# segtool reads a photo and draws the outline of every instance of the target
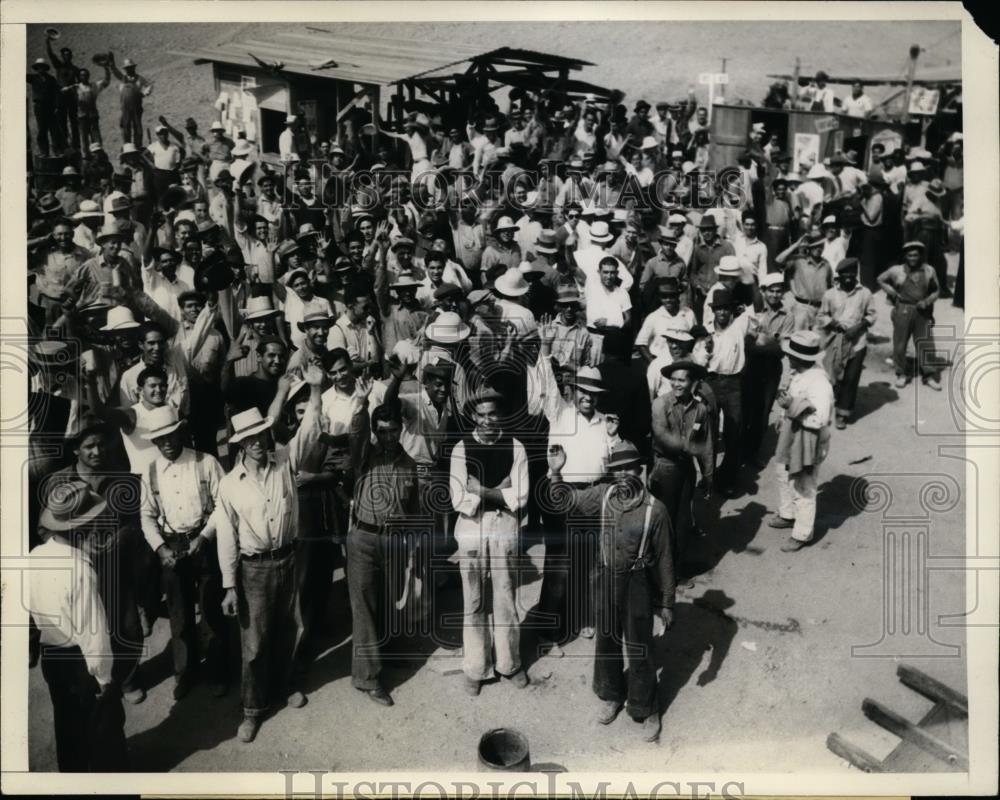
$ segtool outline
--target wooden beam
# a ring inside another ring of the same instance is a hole
[[[968,716],[968,700],[966,696],[954,690],[911,665],[900,664],[897,669],[897,676],[902,683],[931,700],[947,705],[956,712]]]
[[[933,756],[953,766],[959,767],[967,771],[969,767],[968,759],[945,742],[920,728],[876,701],[866,697],[862,705],[863,713],[872,721],[923,750]]]
[[[836,733],[831,733],[827,738],[826,743],[829,750],[847,761],[855,767],[867,773],[879,773],[884,772],[881,762],[862,749],[845,740]]]

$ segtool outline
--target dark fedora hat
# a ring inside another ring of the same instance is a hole
[[[687,360],[680,360],[664,366],[660,371],[662,376],[669,378],[675,371],[687,371],[690,376],[694,379],[701,379],[706,373],[705,367],[693,361]]]

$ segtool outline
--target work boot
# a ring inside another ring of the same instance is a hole
[[[932,377],[927,377],[924,381],[924,385],[931,389],[935,391],[941,391],[942,389],[941,385],[939,381],[936,377],[930,376]]]
[[[143,702],[146,698],[146,693],[144,689],[140,687],[136,687],[128,690],[123,690],[123,697],[128,704],[137,705]]]
[[[595,634],[594,628],[591,626],[585,626],[581,628],[579,633],[580,637],[587,639],[593,639]]]
[[[901,375],[897,375],[895,382],[895,388],[900,389],[905,388],[907,384],[907,380],[905,376]]]
[[[795,520],[786,518],[776,514],[772,516],[768,522],[769,528],[786,529],[794,527]]]
[[[545,655],[555,658],[561,658],[565,655],[564,651],[558,643],[554,642],[545,650]]]
[[[529,682],[527,675],[524,670],[518,670],[518,671],[508,676],[503,676],[505,680],[506,680],[513,684],[516,688],[521,689],[525,688]]]
[[[466,693],[472,696],[479,696],[481,689],[481,681],[476,679],[472,679],[466,676],[463,679],[463,683]]]
[[[287,705],[292,708],[303,708],[308,702],[306,697],[301,691],[293,691],[288,696],[287,701]]]
[[[641,739],[646,742],[654,742],[658,739],[661,729],[661,723],[659,715],[654,713],[648,716],[642,721],[639,729]]]
[[[597,721],[603,725],[607,725],[614,721],[623,707],[623,703],[616,701],[601,701],[597,717]]]
[[[238,739],[244,743],[251,743],[255,738],[260,726],[260,718],[244,716],[243,720],[239,726],[237,734]]]
[[[193,677],[186,675],[182,675],[177,678],[173,692],[174,701],[179,701],[188,694],[195,683],[195,679]]]
[[[837,414],[835,423],[837,429],[842,430],[847,427],[847,418],[845,415]]]
[[[779,548],[783,552],[795,552],[805,547],[807,543],[791,537]]]

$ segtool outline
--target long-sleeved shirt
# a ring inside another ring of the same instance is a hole
[[[646,539],[642,555],[644,561],[656,576],[655,583],[660,595],[653,597],[653,609],[673,608],[676,585],[671,546],[673,532],[667,509],[661,502],[645,492],[635,498],[631,493],[625,498],[620,498],[615,486],[600,485],[588,488],[571,490],[575,508],[578,512],[599,518],[601,522],[600,553],[601,563],[618,574],[631,570],[636,563],[645,530]],[[557,492],[565,486],[555,480],[553,489]]]
[[[687,402],[681,402],[672,391],[660,395],[653,401],[652,410],[653,450],[657,457],[677,463],[686,458],[696,460],[703,476],[711,479],[714,472],[714,447],[710,406],[699,396],[693,393]]]
[[[416,464],[429,467],[434,466],[438,461],[446,438],[449,419],[449,406],[446,404],[442,412],[438,411],[427,394],[426,390],[422,389],[418,392],[398,395],[403,423],[401,443],[405,451]]]
[[[353,363],[364,363],[377,359],[379,355],[378,344],[374,334],[369,331],[365,322],[353,323],[345,312],[337,319],[335,324],[331,327],[328,342],[328,349],[342,348],[347,350]]]
[[[549,359],[542,355],[527,371],[528,382],[527,393],[528,397],[527,410],[530,415],[544,414],[549,423],[549,445],[560,445],[566,453],[567,459],[564,474],[570,482],[594,482],[604,477],[611,444],[604,415],[595,411],[589,420],[580,413],[573,402],[566,400],[561,394]]]
[[[876,322],[877,312],[871,291],[864,286],[856,285],[849,293],[836,286],[830,289],[824,294],[815,324],[818,331],[826,331],[831,324],[835,322],[845,327],[851,327],[863,321],[868,325],[853,342],[851,350],[857,352],[867,346],[867,330]]]
[[[741,373],[744,367],[746,356],[746,336],[755,331],[756,321],[755,314],[749,308],[733,319],[726,328],[720,329],[716,325],[712,333],[713,341],[713,349],[708,365],[709,372],[721,375],[735,375]]]
[[[298,517],[298,493],[294,476],[304,455],[318,447],[321,429],[315,410],[310,403],[295,435],[287,446],[269,455],[261,477],[257,477],[247,467],[245,454],[239,457],[234,467],[219,483],[216,515],[218,553],[224,589],[234,588],[239,554],[252,554],[272,551],[291,543],[295,536]]]
[[[716,280],[715,267],[717,267],[722,257],[726,255],[735,255],[735,249],[730,242],[721,239],[717,239],[710,245],[702,241],[694,245],[690,265],[690,283],[705,292]]]
[[[470,472],[466,457],[466,441],[460,441],[456,445],[451,455],[449,488],[452,505],[460,518],[456,523],[456,532],[460,532],[459,527],[468,529],[482,524],[486,516],[492,515],[516,517],[527,503],[530,487],[526,453],[523,446],[517,439],[511,438],[509,442],[513,452],[512,466],[508,475],[510,485],[500,489],[505,508],[486,508],[481,497],[468,491],[467,482]],[[475,430],[471,436],[478,444],[488,446],[504,446],[503,435],[493,442],[485,442]],[[483,489],[493,489],[498,487],[484,485]]]
[[[412,458],[402,449],[395,453],[389,453],[373,447],[368,450],[362,459],[354,489],[353,513],[356,519],[368,525],[383,528],[395,523],[404,523],[408,520],[415,521],[420,515],[419,486],[416,466]]]
[[[79,549],[55,538],[49,540],[31,550],[28,556],[28,567],[24,573],[28,578],[28,608],[40,632],[40,644],[58,647],[79,647],[87,665],[88,671],[103,687],[111,682],[113,659],[106,612],[100,595],[97,575],[89,560]]]
[[[222,467],[213,455],[201,454],[200,465],[195,450],[184,448],[176,460],[170,461],[161,454],[154,459],[150,467],[143,473],[143,493],[140,511],[142,532],[151,549],[155,552],[164,542],[163,533],[173,534],[186,533],[206,523],[214,507],[218,494],[219,484],[224,475]],[[151,469],[155,469],[158,493],[152,492]],[[202,499],[210,500],[210,508],[203,507]]]

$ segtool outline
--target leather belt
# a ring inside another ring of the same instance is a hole
[[[253,561],[280,560],[293,553],[295,545],[294,541],[273,550],[256,553],[240,553],[240,560]]]
[[[366,533],[377,534],[382,532],[382,528],[380,526],[372,525],[360,519],[356,519],[354,522],[354,526],[356,529]]]
[[[798,296],[799,295],[794,295],[795,300],[800,303],[805,304],[817,308],[821,307],[821,302],[804,299]]]

